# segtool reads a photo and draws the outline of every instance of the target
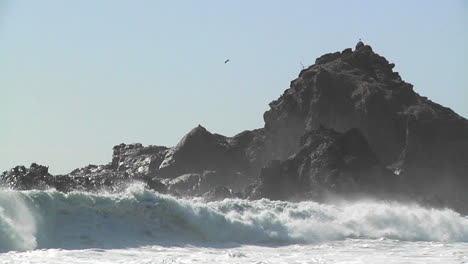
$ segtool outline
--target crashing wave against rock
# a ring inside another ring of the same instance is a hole
[[[45,167],[33,163],[30,168],[18,166],[2,174],[0,178],[6,185],[18,189],[43,189],[52,187],[65,192],[72,190],[97,190],[104,189],[118,191],[122,185],[134,180],[144,181],[152,189],[177,195],[202,196],[218,199],[225,197],[288,199],[320,199],[329,194],[348,195],[371,194],[375,196],[388,197],[407,196],[432,204],[468,211],[468,121],[451,110],[415,93],[412,85],[403,81],[398,73],[393,71],[395,65],[373,51],[369,45],[359,42],[354,50],[350,49],[324,55],[316,59],[315,64],[303,70],[279,99],[270,103],[270,110],[264,113],[265,127],[243,132],[231,138],[212,133],[201,126],[194,128],[174,147],[149,146],[145,147],[140,144],[121,144],[114,147],[112,162],[103,166],[90,165],[65,175],[50,175]]]
[[[0,253],[11,250],[20,251],[51,248],[70,249],[103,248],[128,248],[145,245],[174,245],[233,241],[246,244],[271,243],[292,244],[310,244],[319,242],[343,240],[350,238],[389,239],[408,241],[468,242],[468,219],[449,209],[439,210],[424,208],[419,205],[371,201],[351,202],[335,205],[325,205],[310,201],[296,203],[263,199],[254,201],[235,199],[226,199],[222,201],[208,202],[198,199],[178,199],[142,188],[141,184],[134,184],[118,194],[74,192],[65,193],[52,190],[40,191],[34,190],[21,192],[10,190],[0,192],[0,206],[5,209],[0,212]],[[222,193],[228,194],[229,190],[218,188],[210,194],[211,198]]]

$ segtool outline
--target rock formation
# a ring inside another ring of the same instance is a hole
[[[194,172],[202,172],[205,170],[210,170],[227,172],[234,171],[242,171],[247,169],[247,162],[244,155],[242,143],[236,138],[230,138],[220,135],[211,133],[200,125],[193,129],[174,147],[168,150],[160,165],[158,174],[163,178],[172,178],[185,173]]]
[[[297,153],[283,161],[273,160],[260,171],[260,184],[254,188],[248,196],[252,198],[288,199],[293,198],[299,199],[310,198],[320,198],[329,192],[343,194],[364,193],[373,194],[394,191],[399,178],[381,164],[363,136],[358,129],[351,129],[344,133],[340,133],[329,129],[320,128],[316,130],[312,130],[303,136],[300,143],[301,147]]]
[[[4,172],[1,176],[1,179],[4,185],[13,189],[26,190],[35,188],[40,189],[47,188],[48,179],[53,177],[48,171],[48,167],[32,163],[29,169],[24,166],[16,166],[16,167]]]
[[[131,182],[132,180],[127,173],[117,172],[110,170],[104,166],[90,165],[84,168],[75,170],[71,173],[66,175],[51,175],[48,171],[48,167],[32,163],[29,169],[23,166],[17,166],[9,171],[5,171],[0,177],[4,185],[11,188],[21,190],[54,188],[60,191],[67,192],[75,190],[98,191],[102,190],[111,191],[118,191],[123,189],[127,183]]]
[[[140,144],[122,144],[115,146],[114,145],[111,166],[112,169],[118,171],[123,171],[133,176],[142,175],[153,175],[155,174],[169,149],[165,147],[161,146],[150,146],[144,147]]]
[[[238,196],[253,198],[290,199],[319,199],[326,193],[335,193],[343,195],[362,193],[377,195],[384,193],[402,194],[422,200],[436,200],[457,208],[467,208],[468,194],[468,121],[449,109],[435,103],[415,92],[412,85],[403,81],[397,72],[393,72],[394,64],[374,52],[370,46],[359,41],[354,50],[350,49],[324,55],[316,59],[315,64],[303,70],[281,97],[270,103],[270,109],[264,114],[265,128],[243,132],[231,138],[212,133],[201,126],[194,128],[174,147],[144,146],[140,144],[121,144],[114,147],[112,160],[109,164],[100,166],[90,165],[65,175],[52,176],[41,166],[33,164],[31,168],[17,167],[4,173],[0,177],[7,186],[22,189],[54,187],[64,191],[76,189],[96,190],[100,188],[134,180],[144,181],[151,188],[177,195],[205,196],[208,200]]]
[[[447,108],[441,106],[414,92],[411,84],[402,81],[398,73],[393,71],[394,65],[374,52],[371,47],[360,42],[354,51],[348,49],[338,52],[324,55],[317,59],[315,64],[303,70],[279,99],[269,104],[271,109],[264,114],[266,142],[266,152],[270,155],[269,159],[286,159],[301,148],[300,138],[308,131],[313,131],[322,125],[342,133],[355,127],[362,132],[379,160],[403,179],[402,188],[406,188],[407,192],[438,196],[449,200],[468,201],[466,189],[468,185],[468,121]]]

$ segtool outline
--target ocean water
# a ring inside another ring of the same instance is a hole
[[[140,184],[134,184],[121,194],[74,192],[66,194],[54,190],[42,191],[26,191],[0,190],[0,263],[468,263],[468,218],[448,209],[432,209],[413,204],[367,200],[329,204],[321,204],[313,202],[291,202],[263,200],[251,201],[232,199],[216,202],[206,202],[201,199],[180,199],[150,191]]]

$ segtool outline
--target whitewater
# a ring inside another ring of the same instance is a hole
[[[417,204],[366,200],[320,204],[312,201],[300,202],[271,201],[266,199],[252,201],[237,199],[227,199],[215,202],[206,202],[201,198],[183,199],[161,194],[147,189],[141,184],[133,184],[120,194],[77,192],[64,193],[53,190],[18,191],[5,189],[0,190],[0,263],[325,263],[468,263],[468,218],[448,209],[438,209],[423,207]]]

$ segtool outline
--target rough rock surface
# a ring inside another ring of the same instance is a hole
[[[113,155],[111,165],[111,169],[118,171],[124,171],[131,175],[144,175],[146,176],[155,175],[168,150],[168,147],[158,146],[149,146],[145,147],[141,144],[121,144],[113,147]]]
[[[382,161],[388,163],[396,162],[405,144],[405,129],[407,121],[405,110],[411,106],[418,105],[419,96],[412,90],[412,85],[402,81],[398,73],[392,71],[394,65],[372,51],[371,47],[361,43],[354,52],[348,49],[344,51],[324,55],[316,60],[315,64],[301,71],[298,78],[291,82],[291,87],[277,100],[270,103],[271,109],[264,114],[266,134],[267,134],[268,148],[272,150],[272,158],[283,159],[296,152],[300,147],[300,139],[305,131],[316,129],[321,125],[342,132],[352,128],[359,128],[364,134],[372,147]]]
[[[283,200],[292,198],[301,199],[305,197],[318,198],[328,192],[343,194],[364,193],[378,193],[384,190],[389,191],[393,190],[398,182],[398,177],[384,167],[379,161],[362,134],[356,129],[352,129],[344,133],[340,133],[329,129],[320,128],[304,135],[301,140],[301,149],[295,154],[284,161],[274,160],[261,170],[260,183],[248,197],[254,198],[263,197]]]
[[[220,135],[211,133],[203,127],[199,125],[184,136],[182,140],[174,147],[168,150],[157,172],[158,177],[163,178],[183,178],[188,174],[196,174],[200,180],[200,189],[213,188],[219,185],[228,186],[231,188],[238,190],[253,182],[257,172],[263,164],[262,157],[263,142],[261,130],[253,131],[245,131],[233,137],[227,137]],[[202,190],[200,191],[193,191],[192,194],[202,194],[208,190]],[[172,182],[165,181],[171,190]]]
[[[55,176],[48,173],[48,167],[32,163],[29,169],[23,166],[18,166],[8,171],[5,171],[0,177],[3,182],[3,184],[11,188],[22,190],[37,189],[43,189],[54,188],[60,191],[66,192],[74,190],[79,190],[96,191],[105,189],[109,191],[117,191],[123,188],[125,183],[129,183],[130,179],[129,174],[109,171],[102,166],[90,165],[84,168],[75,171],[68,175],[57,175]]]
[[[175,195],[188,196],[202,196],[208,192],[219,187],[229,188],[230,190],[234,190],[238,192],[242,191],[245,186],[253,182],[246,182],[245,175],[240,173],[228,175],[221,174],[215,171],[204,171],[201,173],[192,173],[184,174],[174,178],[163,179],[162,182],[167,188],[169,192]]]
[[[221,170],[226,171],[246,169],[246,162],[240,146],[230,138],[225,137],[221,135],[211,133],[200,125],[193,129],[187,134],[183,138],[177,145],[168,151],[159,167],[159,176],[171,178],[189,172],[201,172],[205,170]]]
[[[26,190],[35,188],[40,189],[48,188],[47,183],[49,178],[53,177],[48,171],[48,167],[42,166],[35,163],[32,163],[29,169],[24,166],[18,166],[2,173],[1,178],[4,185],[13,189]]]
[[[402,177],[406,182],[407,191],[411,192],[441,196],[450,199],[467,201],[468,173],[468,121],[449,109],[433,102],[415,92],[412,85],[403,81],[397,72],[392,71],[395,65],[372,51],[371,47],[360,42],[354,51],[347,49],[343,51],[324,55],[317,59],[315,64],[303,70],[279,99],[270,103],[271,109],[264,114],[265,123],[266,151],[270,156],[265,160],[272,159],[284,160],[301,149],[301,138],[305,132],[317,129],[322,125],[340,132],[344,132],[352,128],[357,128],[362,132],[380,161]]]
[[[182,140],[174,147],[168,150],[159,168],[158,176],[170,178],[189,172],[201,172],[205,170],[210,170],[222,172],[248,172],[253,165],[261,166],[261,161],[259,156],[263,146],[263,142],[261,130],[245,131],[233,137],[227,137],[217,134],[213,134],[200,125],[184,136]]]
[[[67,192],[77,190],[98,191],[104,189],[108,191],[118,191],[123,188],[129,183],[136,180],[145,182],[152,189],[162,192],[166,192],[167,187],[154,177],[163,158],[167,150],[167,147],[155,146],[144,147],[140,144],[120,144],[113,148],[112,162],[106,165],[90,165],[76,169],[69,173],[64,175],[52,175],[48,173],[48,167],[33,163],[29,168],[22,166],[18,166],[0,175],[0,181],[7,186],[16,189],[39,189],[54,188],[60,191]]]

